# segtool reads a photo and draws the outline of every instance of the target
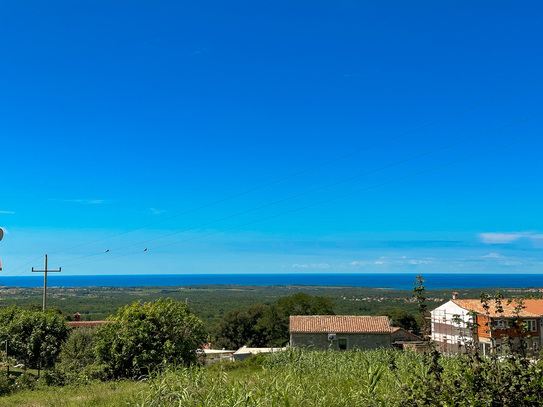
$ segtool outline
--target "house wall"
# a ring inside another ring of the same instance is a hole
[[[534,332],[522,332],[512,328],[506,329],[494,329],[492,333],[494,338],[500,338],[504,336],[517,337],[540,337],[540,329],[541,322],[539,318],[526,318],[524,319],[520,319],[520,323],[522,323],[526,320],[535,320],[537,330]],[[477,315],[477,323],[479,324],[478,331],[478,335],[483,338],[490,338],[490,324],[493,324],[495,320],[506,320],[510,322],[511,318],[490,318],[486,316],[482,315]]]
[[[339,339],[347,338],[347,349],[374,349],[391,347],[392,342],[390,333],[382,333],[384,334],[372,333],[345,334],[337,333],[335,341],[328,341],[328,333],[291,333],[290,338],[290,342],[291,346],[300,347],[305,347],[319,349],[328,349],[339,350]]]
[[[473,333],[469,326],[472,319],[467,310],[460,307],[450,300],[448,302],[431,311],[431,338],[436,343],[438,350],[447,353],[455,353],[465,344],[473,339]],[[455,316],[459,316],[458,321],[455,321]]]

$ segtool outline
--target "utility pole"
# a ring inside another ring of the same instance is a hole
[[[9,370],[10,366],[8,354],[8,341],[6,338],[6,340],[2,342],[5,343],[5,358],[7,369],[7,376],[9,379]]]
[[[47,273],[50,272],[61,272],[60,266],[58,270],[48,270],[47,255],[46,253],[45,255],[45,269],[43,270],[34,270],[32,266],[32,272],[43,272],[44,274],[44,279],[43,300],[43,310],[45,313],[46,307],[46,303],[47,283]]]

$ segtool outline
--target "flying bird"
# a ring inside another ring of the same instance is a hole
[[[147,251],[147,249],[146,247],[143,251],[143,252]]]
[[[106,253],[110,251],[108,248],[105,252]]]

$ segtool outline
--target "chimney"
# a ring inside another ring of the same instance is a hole
[[[452,299],[455,300],[458,298],[458,292],[453,292],[452,295]]]
[[[81,314],[78,312],[77,311],[74,315],[74,321],[80,321]]]

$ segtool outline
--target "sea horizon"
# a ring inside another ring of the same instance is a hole
[[[146,274],[122,275],[48,275],[48,287],[109,287],[174,286],[219,285],[263,286],[268,285],[346,286],[367,287],[389,289],[412,289],[414,285],[416,274],[405,273],[293,273],[259,274],[158,274],[150,275]],[[543,287],[543,274],[526,274],[436,273],[428,273],[423,276],[427,289],[497,288],[526,288]],[[9,287],[23,287],[30,288],[43,286],[43,276],[0,276],[0,286]]]

